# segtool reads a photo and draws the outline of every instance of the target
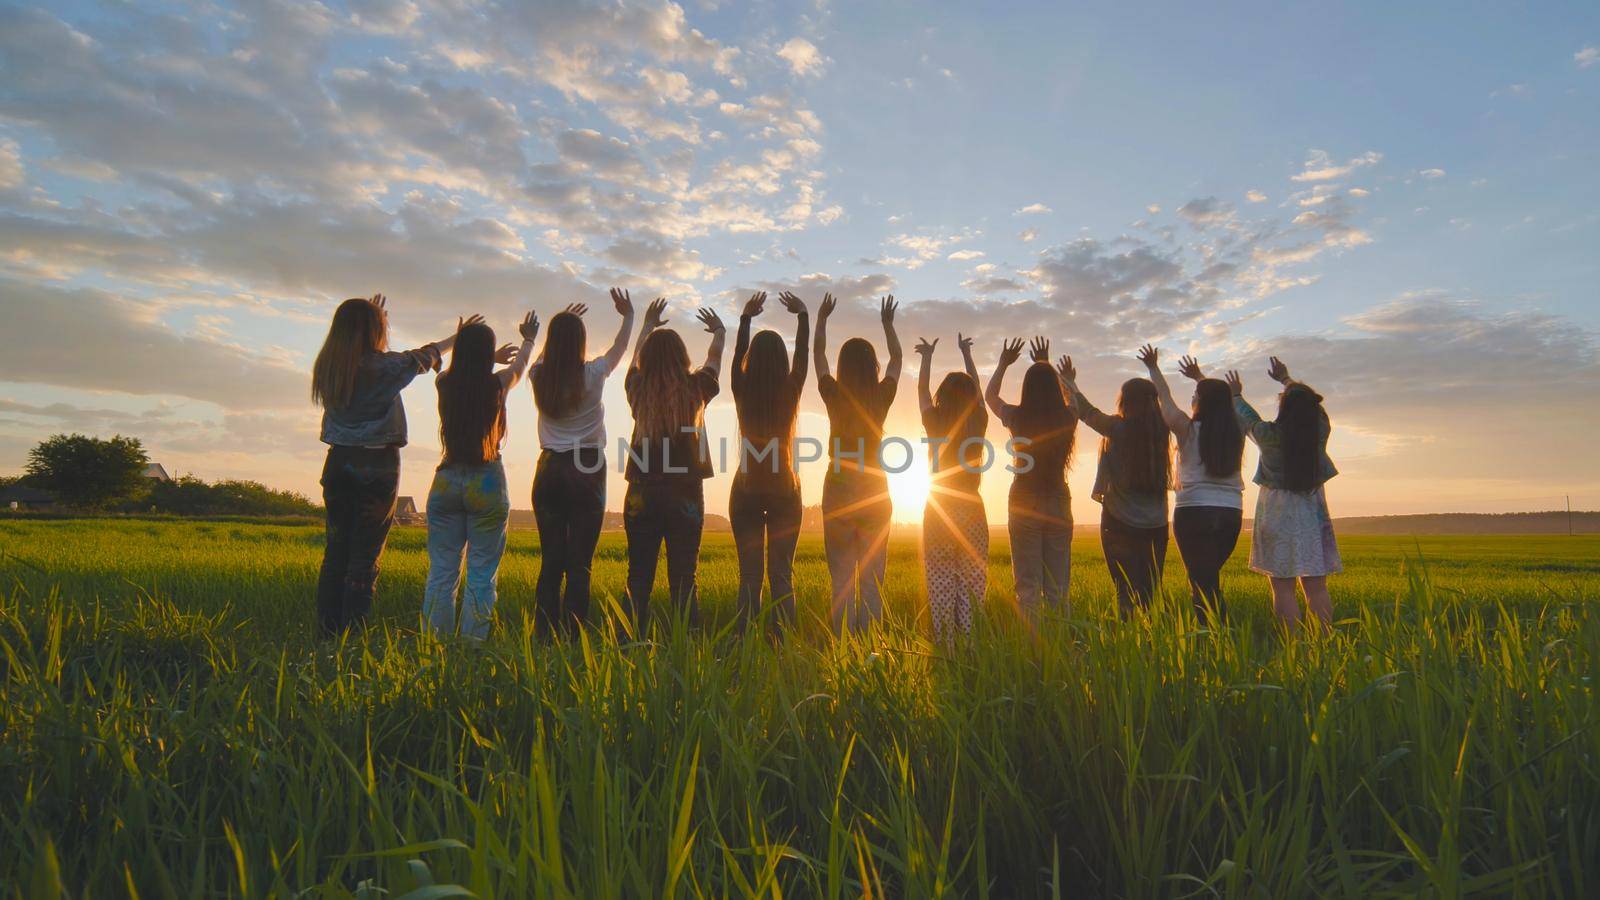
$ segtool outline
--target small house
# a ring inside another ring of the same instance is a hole
[[[55,497],[50,492],[22,484],[15,484],[0,491],[0,508],[12,511],[42,511],[52,509],[55,504]]]
[[[160,463],[151,462],[147,464],[143,471],[143,476],[147,479],[159,482],[167,482],[172,480],[170,475]]]
[[[397,524],[406,525],[419,525],[424,524],[425,520],[423,516],[419,511],[413,497],[406,495],[397,498],[394,515]]]

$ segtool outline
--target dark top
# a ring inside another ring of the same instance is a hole
[[[668,483],[701,480],[712,476],[713,472],[704,429],[703,416],[705,405],[720,392],[720,387],[715,369],[704,366],[691,373],[691,385],[696,394],[696,406],[692,422],[681,423],[686,428],[671,435],[647,439],[639,433],[638,421],[639,399],[636,393],[639,377],[637,368],[630,368],[625,378],[625,392],[636,421],[625,476],[629,483]]]
[[[768,452],[768,437],[753,434],[751,427],[751,405],[746,403],[746,388],[743,368],[750,341],[751,317],[741,316],[730,371],[731,388],[735,401],[741,436],[739,470],[744,484],[753,488],[790,488],[798,485],[793,459],[793,440],[781,441],[775,452]],[[776,403],[778,407],[771,421],[793,422],[808,371],[809,349],[809,320],[807,311],[798,314],[797,330],[788,379],[776,398],[758,398],[763,403]]]
[[[399,394],[416,376],[438,366],[441,356],[436,346],[430,344],[414,350],[366,353],[359,364],[355,387],[350,402],[342,408],[324,408],[321,426],[321,440],[330,445],[359,447],[404,446],[408,441],[406,417]]]
[[[505,400],[507,394],[504,381],[497,375],[492,375],[498,395],[498,411],[495,419],[491,424],[489,437],[493,438],[491,454],[485,458],[482,440],[472,441],[469,446],[456,447],[459,452],[453,452],[448,440],[441,440],[443,450],[440,466],[475,466],[501,460],[500,446],[503,442],[506,430],[506,411]],[[444,389],[449,372],[445,372],[436,377],[436,388],[439,392],[439,414],[442,423],[446,417]]]
[[[1260,451],[1258,465],[1253,481],[1258,485],[1275,489],[1283,489],[1285,467],[1280,433],[1276,422],[1263,420],[1250,404],[1242,396],[1234,396],[1235,412],[1242,428],[1258,446]],[[1325,411],[1319,424],[1319,456],[1316,479],[1319,487],[1337,475],[1338,471],[1325,449],[1331,432],[1331,425]]]
[[[883,423],[897,391],[897,381],[886,376],[861,399],[849,398],[830,374],[818,374],[818,388],[830,420],[829,456],[840,470],[853,473],[861,471],[880,474],[879,453],[883,432]]]
[[[1012,490],[1033,494],[1070,496],[1066,478],[1066,455],[1060,442],[1054,439],[1030,438],[1019,433],[1021,409],[1020,405],[1002,404],[998,419],[1009,431],[1012,438],[1029,441],[1014,445],[1016,457],[1026,454],[1032,458],[1032,466],[1027,471],[1014,472]],[[1061,442],[1076,426],[1076,418],[1069,417],[1066,427],[1060,436]],[[1023,468],[1024,460],[1017,457],[1014,461],[1014,468]]]
[[[979,488],[987,445],[983,441],[987,426],[987,413],[980,401],[973,411],[976,421],[972,423],[961,423],[958,430],[951,417],[932,407],[922,411],[922,424],[929,439],[936,440],[947,437],[955,429],[969,435],[957,440],[941,440],[936,447],[930,444],[930,483],[929,502],[944,499],[975,499]],[[977,439],[967,446],[964,453],[962,445],[973,438]],[[967,424],[974,426],[968,434]],[[961,465],[964,457],[968,465]]]

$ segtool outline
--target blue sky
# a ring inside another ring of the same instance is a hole
[[[956,367],[955,331],[975,332],[984,376],[1003,337],[1043,332],[1078,359],[1085,389],[1108,406],[1141,341],[1245,370],[1248,390],[1270,409],[1264,357],[1276,352],[1329,396],[1343,476],[1330,490],[1337,514],[1554,508],[1565,494],[1600,508],[1600,477],[1594,464],[1600,226],[1600,9],[1589,3],[1500,6],[588,3],[264,2],[237,4],[0,6],[0,313],[0,471],[19,470],[32,443],[56,430],[138,434],[171,470],[259,479],[315,495],[320,453],[305,373],[337,300],[379,290],[391,295],[398,343],[442,336],[459,313],[482,311],[509,336],[519,310],[588,300],[596,353],[616,324],[602,297],[612,284],[671,299],[678,324],[699,304],[718,308],[730,324],[749,290],[795,288],[814,308],[828,289],[845,302],[832,336],[879,335],[869,305],[888,290],[902,299],[901,337],[943,337],[937,372]],[[422,379],[405,394],[413,426],[403,492],[423,494],[437,451],[431,384]],[[531,400],[521,391],[512,403],[507,465],[524,498],[536,451]],[[1099,517],[1086,492],[1096,448],[1085,439],[1072,477],[1079,521]],[[918,437],[912,357],[890,426]],[[897,484],[898,517],[918,517],[915,478]],[[607,397],[613,437],[629,428],[619,383]],[[734,434],[727,397],[709,414],[713,434]],[[808,393],[801,431],[821,435],[820,403]],[[708,488],[712,510],[725,506],[726,478]],[[1007,477],[994,474],[985,491],[999,504]],[[770,310],[760,324],[788,331],[787,316]]]

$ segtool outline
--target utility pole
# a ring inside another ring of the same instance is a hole
[[[1566,505],[1566,516],[1567,520],[1569,537],[1573,535],[1572,512],[1571,510],[1570,495],[1565,495]]]

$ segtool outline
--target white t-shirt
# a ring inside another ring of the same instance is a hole
[[[583,384],[576,411],[570,416],[556,417],[540,413],[537,426],[541,450],[568,451],[583,447],[595,447],[604,448],[606,440],[602,397],[605,381],[610,372],[606,358],[600,357],[585,363],[582,372]],[[530,374],[530,384],[538,368],[536,364]]]
[[[1201,422],[1192,422],[1186,438],[1179,444],[1175,507],[1196,507],[1201,506],[1243,509],[1243,496],[1244,482],[1240,470],[1226,476],[1213,476],[1207,471],[1202,458],[1199,441]]]

